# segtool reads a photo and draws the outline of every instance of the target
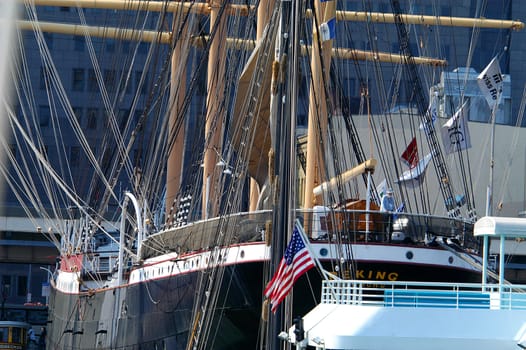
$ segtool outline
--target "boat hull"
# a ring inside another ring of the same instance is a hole
[[[50,299],[50,313],[51,321],[48,336],[49,348],[74,349],[186,349],[190,333],[203,344],[206,349],[258,348],[261,344],[258,336],[260,327],[264,285],[262,276],[268,267],[268,260],[263,254],[255,254],[260,258],[240,261],[239,256],[250,249],[266,249],[263,244],[253,244],[246,247],[237,247],[237,261],[224,260],[221,265],[222,274],[218,275],[219,293],[213,312],[203,309],[210,322],[208,327],[200,328],[193,318],[195,306],[194,302],[198,297],[197,291],[203,291],[202,281],[208,270],[197,267],[184,269],[166,276],[153,276],[138,281],[130,278],[130,283],[119,287],[94,289],[78,293],[68,293],[53,287]],[[474,270],[454,264],[425,263],[427,253],[429,260],[436,261],[447,259],[447,253],[437,249],[372,245],[358,245],[352,248],[356,258],[352,270],[357,278],[376,280],[424,280],[449,281],[456,280],[464,282],[479,280],[481,275]],[[309,292],[293,294],[293,311],[295,315],[304,314],[319,302],[321,274],[314,268],[298,280],[295,289]],[[338,261],[323,255],[331,246],[324,244],[314,244],[314,250],[327,270],[342,275],[351,273],[337,268]],[[184,266],[191,265],[191,261],[204,260],[203,256],[195,253]],[[408,251],[414,256],[410,261]]]

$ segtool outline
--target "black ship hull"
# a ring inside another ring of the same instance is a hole
[[[78,293],[65,293],[54,286],[50,300],[50,322],[48,336],[48,349],[186,349],[190,338],[203,344],[205,349],[257,349],[260,345],[259,329],[262,324],[261,312],[263,301],[263,283],[264,269],[268,268],[268,260],[262,259],[238,263],[224,263],[217,302],[212,312],[207,310],[205,317],[213,317],[205,331],[193,317],[196,300],[204,270],[189,270],[167,276],[154,276],[118,287],[89,290]],[[340,271],[333,266],[334,260],[321,259],[325,268],[342,276],[370,280],[437,281],[458,282],[471,282],[480,281],[480,274],[475,270],[456,264],[451,258],[443,264],[424,263],[415,258],[427,254],[441,254],[445,259],[448,253],[438,249],[406,247],[387,247],[395,255],[400,255],[400,259],[384,257],[380,259],[355,260],[353,271]],[[314,269],[297,281],[294,290],[301,291],[293,294],[293,315],[303,315],[319,302],[321,274]],[[376,248],[379,254],[385,248],[372,245],[363,245],[363,249]]]

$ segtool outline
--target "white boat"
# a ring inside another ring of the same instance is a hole
[[[504,279],[504,243],[506,239],[522,239],[526,237],[526,219],[493,217],[486,216],[476,222],[474,232],[475,236],[486,236],[500,239],[499,283],[456,283],[384,282],[357,280],[339,280],[323,281],[322,302],[303,317],[302,321],[290,328],[288,335],[282,333],[282,338],[287,339],[301,349],[308,345],[320,349],[349,349],[372,350],[389,349],[396,350],[429,349],[468,350],[513,349],[526,348],[526,285],[508,284]]]

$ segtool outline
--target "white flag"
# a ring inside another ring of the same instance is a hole
[[[465,107],[466,105],[466,101],[462,106],[443,126],[441,131],[442,137],[443,142],[446,154],[450,154],[457,151],[467,149],[471,147],[470,137],[467,120],[464,115],[466,111]]]
[[[387,190],[387,184],[386,179],[383,179],[381,183],[376,187],[377,194],[379,198],[383,197]]]
[[[435,94],[433,94],[429,105],[427,113],[429,113],[430,118],[431,120],[431,124],[434,126],[438,116],[437,105],[437,98]],[[419,128],[421,130],[425,130],[423,131],[427,133],[425,134],[429,134],[432,127],[432,126],[428,125],[427,126],[425,122],[421,122]]]
[[[499,103],[500,97],[502,93],[502,89],[503,79],[501,72],[499,63],[497,57],[492,59],[492,60],[485,69],[481,72],[477,78],[477,82],[481,91],[485,98],[490,108],[493,109],[495,105]]]

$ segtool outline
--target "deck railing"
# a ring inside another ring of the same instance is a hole
[[[496,309],[521,309],[526,310],[526,285],[506,285],[467,283],[447,283],[380,281],[354,280],[333,280],[323,281],[322,292],[322,304],[341,304],[383,307],[442,308]]]

